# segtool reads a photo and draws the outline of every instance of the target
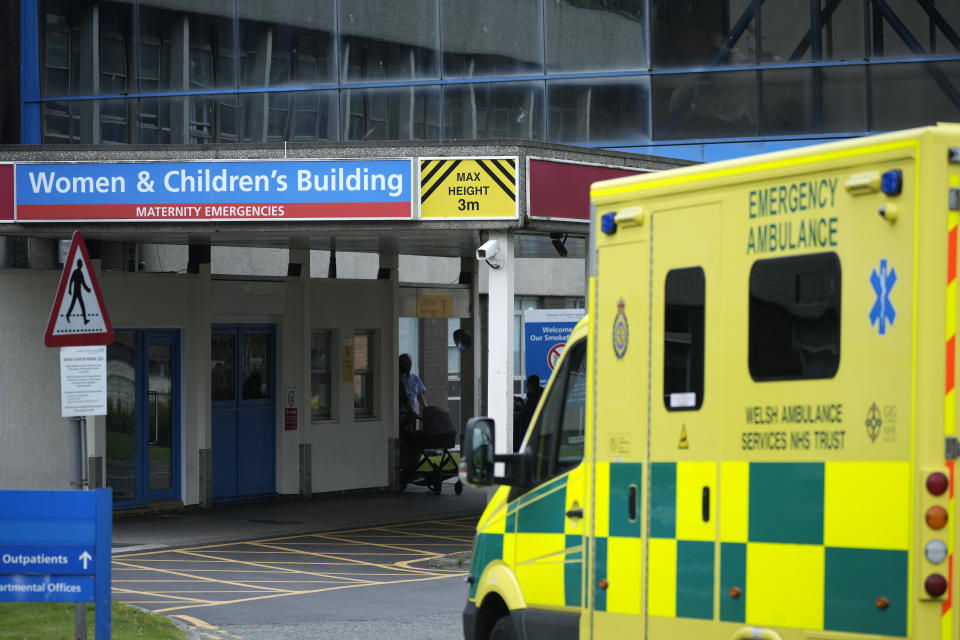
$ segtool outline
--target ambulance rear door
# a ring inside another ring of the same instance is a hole
[[[646,603],[650,638],[706,637],[715,615],[716,560],[718,555],[716,499],[720,426],[724,400],[719,382],[727,364],[721,319],[731,311],[723,306],[721,266],[726,245],[722,220],[724,205],[720,199],[711,199],[709,192],[694,200],[677,198],[666,204],[653,207],[652,216],[651,380],[649,494],[650,506]]]

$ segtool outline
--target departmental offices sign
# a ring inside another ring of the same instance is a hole
[[[67,163],[19,163],[15,165],[15,219],[16,223],[82,221],[186,222],[314,220],[412,220],[414,210],[412,192],[413,159],[388,159],[380,160],[311,160]]]

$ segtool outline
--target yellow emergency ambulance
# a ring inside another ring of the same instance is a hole
[[[960,125],[936,126],[593,184],[588,315],[571,335],[518,454],[494,454],[493,420],[477,417],[468,424],[460,472],[471,484],[499,484],[477,526],[464,622],[466,640],[514,638],[846,640],[888,638],[956,640],[960,637],[957,507],[957,244],[960,210]]]

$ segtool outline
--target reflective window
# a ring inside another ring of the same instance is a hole
[[[235,373],[236,337],[231,333],[214,333],[211,337],[211,401],[233,401],[235,397]]]
[[[916,55],[915,45],[926,55],[947,54],[957,55],[959,48],[949,42],[960,28],[960,3],[952,1],[885,0],[893,15],[888,17],[875,3],[868,3],[870,15],[870,57],[911,57]]]
[[[302,3],[266,3],[259,0],[240,0],[238,4],[239,20],[240,79],[242,87],[257,87],[299,84],[323,84],[336,82],[334,39],[335,14],[333,1]]]
[[[760,4],[760,20],[761,30],[760,63],[777,63],[804,60],[810,60],[813,47],[809,46],[811,18],[811,0],[766,0]]]
[[[671,411],[700,409],[704,394],[705,311],[705,275],[701,267],[670,270],[667,274],[664,289],[664,356],[663,395],[666,408]]]
[[[506,138],[543,140],[543,82],[520,82],[515,83],[482,83],[467,85],[450,85],[444,88],[444,139],[485,139]]]
[[[960,63],[954,62],[936,63],[887,64],[870,66],[869,71],[871,79],[872,95],[871,104],[873,116],[872,130],[890,130],[931,125],[939,121],[952,122],[960,121],[960,85],[957,81],[960,73]]]
[[[272,351],[273,336],[268,334],[254,333],[241,334],[242,395],[240,399],[246,400],[269,399],[273,397],[273,381],[272,370],[273,366]]]
[[[199,144],[219,142],[237,142],[239,129],[238,108],[236,94],[223,94],[221,95],[200,95],[188,96],[188,105],[186,142],[190,144]]]
[[[461,0],[440,0],[444,77],[475,77],[509,75],[542,74],[544,70],[543,31],[541,27],[541,0],[499,0],[495,2],[465,2]]]
[[[100,112],[100,138],[99,142],[104,143],[125,144],[130,142],[130,111],[133,101],[127,100],[103,100],[99,102]]]
[[[236,49],[234,37],[234,21],[228,17],[195,14],[189,16],[189,89],[207,89],[232,88],[237,86],[236,69]]]
[[[132,28],[131,5],[100,3],[98,7],[99,29],[99,54],[100,74],[97,93],[117,94],[129,91],[131,83],[130,72],[132,57],[132,45],[131,40]]]
[[[537,485],[577,466],[583,458],[584,452],[586,413],[586,340],[581,340],[566,348],[562,362],[552,376],[552,383],[547,393],[546,399],[541,401],[541,409],[528,442],[533,451],[532,484]]]
[[[331,418],[331,374],[332,364],[331,339],[332,335],[330,331],[321,331],[312,333],[311,338],[310,366],[311,370],[311,420],[315,421]]]
[[[241,95],[243,117],[241,137],[242,142],[274,142],[288,140],[324,140],[337,139],[337,114],[336,91],[312,91],[310,92],[270,93],[253,93]]]
[[[142,91],[229,88],[236,88],[236,49],[234,35],[234,7],[232,1],[222,0],[203,3],[205,13],[184,13],[182,2],[164,2],[159,0],[140,8],[139,71]]]
[[[373,332],[367,331],[354,333],[353,344],[353,369],[354,403],[355,417],[361,418],[374,416],[374,375]]]
[[[92,138],[87,124],[87,136],[82,136],[83,123],[89,123],[92,118],[92,102],[47,102],[41,104],[41,141],[46,144],[92,143]]]
[[[795,379],[830,378],[836,374],[840,357],[841,283],[841,264],[836,253],[822,253],[781,258],[758,260],[751,269],[749,284],[749,346],[748,359],[751,376],[756,381]]]
[[[346,89],[341,92],[342,111],[346,119],[342,140],[437,140],[440,135],[440,90],[434,87],[397,87],[372,89]]]
[[[773,69],[761,72],[760,107],[760,135],[797,134],[808,132],[854,132],[866,130],[866,96],[864,67],[825,67],[810,69]]]
[[[592,143],[615,142],[621,140],[649,140],[647,107],[649,103],[649,83],[647,78],[615,79],[556,81],[547,81],[547,140],[565,143]]]
[[[653,123],[655,139],[668,139],[751,136],[757,135],[756,76],[755,71],[737,71],[657,76],[653,76]]]
[[[112,488],[114,501],[127,501],[137,498],[137,453],[139,445],[137,423],[137,343],[135,331],[117,330],[114,335],[114,342],[107,347],[107,402],[106,429],[106,486]]]
[[[341,77],[344,82],[383,81],[435,78],[439,77],[438,53],[437,0],[341,0],[339,26],[341,35],[340,54],[342,73]]]
[[[148,377],[147,436],[148,448],[147,457],[149,468],[149,490],[173,489],[175,424],[173,378],[173,347],[169,344],[149,344],[148,349]]]
[[[96,13],[94,0],[39,0],[39,12],[41,68],[41,96],[87,95],[94,92],[93,54],[94,48],[91,25]],[[61,130],[70,128],[65,125],[59,125]]]
[[[707,65],[752,64],[757,63],[756,21],[753,9],[753,0],[688,0],[680,2],[676,0],[650,0],[651,12],[650,22],[652,64],[654,68],[678,68]]]
[[[143,98],[139,100],[138,109],[138,130],[139,142],[143,144],[169,144],[180,140],[173,136],[173,130],[172,125],[175,120],[171,117],[173,112],[182,113],[185,100],[182,96],[172,98]]]
[[[645,0],[548,0],[545,4],[547,73],[625,70],[637,70],[647,68],[644,11]]]

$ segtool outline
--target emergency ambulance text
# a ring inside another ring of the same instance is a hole
[[[834,208],[838,178],[820,178],[755,189],[748,193],[748,219],[766,218]],[[747,254],[768,253],[799,249],[820,249],[837,246],[838,218],[813,216],[801,220],[783,219],[750,227],[747,243]]]
[[[751,190],[748,196],[748,212],[751,219],[817,209],[831,208],[835,207],[835,195],[838,178],[812,180]]]

